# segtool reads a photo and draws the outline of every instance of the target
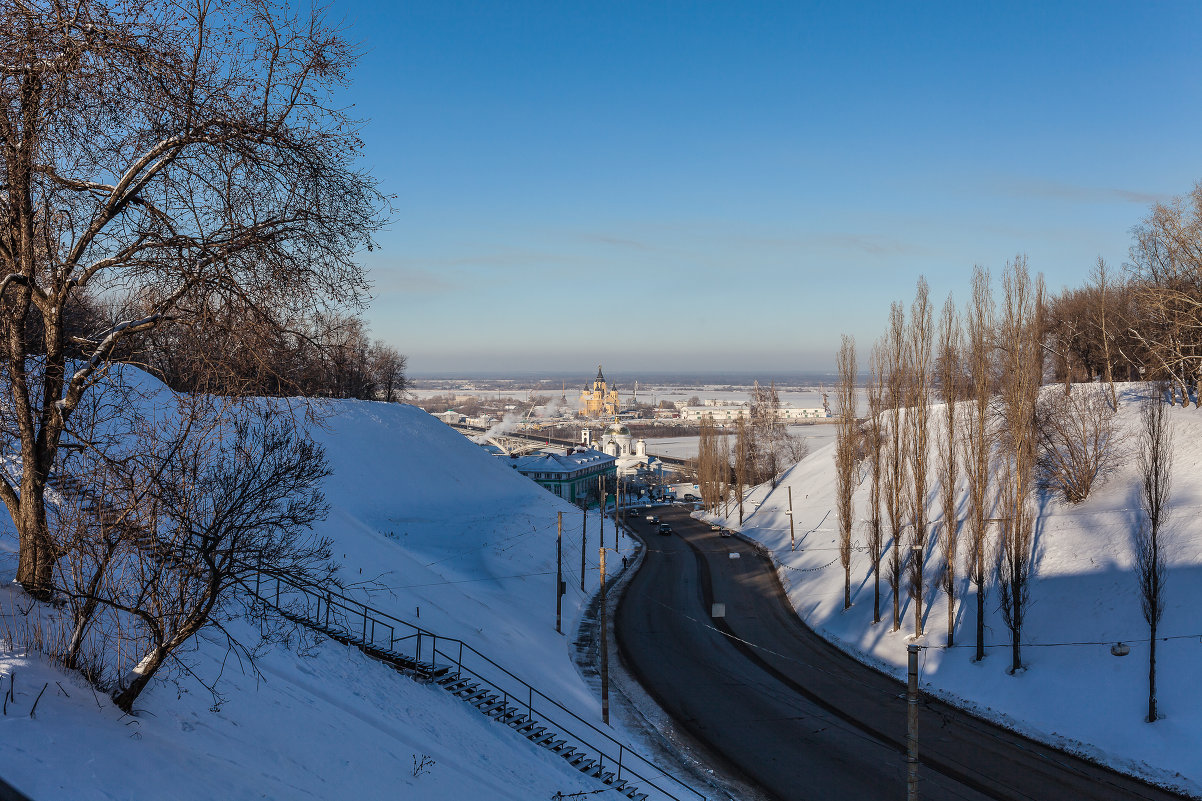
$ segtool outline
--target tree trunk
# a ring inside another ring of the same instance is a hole
[[[131,712],[133,703],[147,685],[155,673],[161,666],[169,652],[165,646],[153,648],[134,670],[135,676],[126,687],[113,698],[115,704],[126,713]]]
[[[879,582],[880,564],[880,555],[878,553],[874,555],[875,562],[874,573],[874,615],[873,620],[874,624],[879,623],[881,619],[880,612],[880,586]]]
[[[915,637],[921,637],[923,634],[922,609],[923,611],[923,587],[920,582],[916,588],[914,596],[915,603],[914,618],[914,625]],[[921,560],[920,552],[915,552],[912,558]]]
[[[844,567],[845,578],[844,599],[844,610],[849,609],[851,605],[850,586],[850,565]]]
[[[1152,723],[1157,720],[1156,685],[1156,643],[1157,625],[1154,621],[1150,626],[1149,677],[1148,708],[1148,722]]]
[[[1011,630],[1012,660],[1011,673],[1017,673],[1021,668],[1021,631],[1016,624]],[[1022,613],[1021,605],[1018,596],[1020,588],[1016,586],[1012,591],[1012,614],[1015,621],[1019,620]]]
[[[892,631],[896,631],[900,629],[900,618],[899,591],[901,582],[900,571],[900,567],[898,571],[899,575],[897,581],[891,586],[892,594],[892,606],[893,612]],[[894,536],[894,546],[895,552],[898,547],[897,543],[898,539],[897,535]],[[899,559],[895,555],[894,559]]]
[[[44,480],[37,477],[34,470],[30,468],[23,477],[19,512],[14,521],[18,530],[19,540],[19,555],[17,580],[29,595],[40,600],[49,600],[53,591],[53,573],[55,561],[55,550],[53,541],[50,535],[45,515],[44,496]]]
[[[984,641],[984,618],[985,608],[983,587],[978,583],[976,594],[977,617],[976,622],[976,638],[975,661],[981,661],[985,658]]]
[[[954,646],[954,597],[949,594],[948,599],[947,628],[947,647],[950,648]]]

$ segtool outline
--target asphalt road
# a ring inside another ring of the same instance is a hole
[[[625,592],[616,614],[616,637],[626,663],[653,697],[684,727],[736,771],[778,799],[876,801],[905,798],[905,686],[838,651],[803,625],[790,605],[768,560],[739,538],[722,538],[678,508],[655,511],[676,530],[671,536],[659,536],[650,522],[628,520],[647,542],[646,558]],[[1180,799],[1176,795],[1034,742],[932,699],[925,699],[920,710],[920,798],[934,800],[1032,799],[1100,801]],[[726,618],[712,619],[711,602],[725,603]]]

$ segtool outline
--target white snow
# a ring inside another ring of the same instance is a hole
[[[921,679],[925,690],[959,702],[1024,733],[1088,755],[1097,760],[1194,794],[1202,792],[1202,690],[1197,666],[1202,663],[1202,541],[1195,522],[1202,507],[1202,410],[1173,408],[1175,454],[1169,533],[1173,540],[1161,636],[1176,638],[1158,643],[1158,700],[1163,718],[1149,725],[1147,715],[1148,631],[1140,610],[1130,537],[1141,519],[1134,439],[1129,440],[1113,474],[1077,507],[1049,497],[1041,501],[1036,531],[1036,567],[1021,656],[1027,669],[1011,676],[1008,631],[1000,618],[996,591],[990,587],[986,605],[987,659],[974,663],[975,599],[961,564],[954,649],[946,648],[947,598],[935,583],[943,564],[936,538],[928,548]],[[902,628],[890,633],[892,608],[888,585],[882,576],[882,623],[872,624],[873,582],[870,557],[862,547],[852,553],[852,608],[843,612],[843,570],[838,561],[833,442],[796,465],[774,491],[759,486],[748,500],[762,505],[744,521],[742,532],[771,550],[790,598],[802,619],[838,646],[903,678],[913,626],[913,606],[902,586]],[[1132,432],[1137,428],[1136,384],[1121,389],[1120,421]],[[856,488],[856,519],[868,518],[868,478]],[[790,552],[787,488],[791,486],[798,548]],[[931,476],[927,516],[940,520],[937,483]],[[1130,644],[1130,655],[1119,658],[1109,652],[1117,640]],[[941,438],[940,415],[932,410],[932,442]],[[854,544],[863,546],[866,534],[863,521],[853,531]],[[717,519],[737,529],[737,515],[730,520]]]
[[[138,717],[123,716],[105,697],[27,648],[12,609],[23,596],[12,584],[0,591],[0,642],[10,633],[15,646],[0,654],[4,690],[15,678],[15,700],[0,719],[0,776],[35,799],[230,799],[289,798],[528,799],[605,787],[434,685],[422,685],[332,640],[272,647],[258,662],[261,678],[227,654],[221,642],[201,642],[192,658],[196,674],[209,682],[220,676],[219,690],[226,700],[215,710],[212,695],[188,675],[153,683],[137,702]],[[325,445],[333,472],[323,488],[333,510],[318,531],[331,537],[350,591],[388,613],[467,642],[601,729],[599,700],[572,662],[572,638],[588,598],[598,588],[598,513],[588,519],[586,594],[579,591],[581,510],[556,498],[427,413],[411,406],[353,401],[330,402],[327,419],[311,433]],[[564,511],[564,635],[555,632],[556,520]],[[0,575],[11,581],[15,571],[15,539],[8,524],[0,535]],[[42,685],[48,686],[32,719],[29,714]],[[413,775],[423,756],[435,762]],[[250,625],[235,630],[253,640]],[[614,735],[630,744],[630,735],[615,729]],[[612,521],[606,527],[607,543],[613,544]],[[618,798],[616,790],[589,797]],[[623,561],[610,555],[610,572]]]

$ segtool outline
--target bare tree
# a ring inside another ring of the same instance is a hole
[[[1111,408],[1117,411],[1118,401],[1113,377],[1111,351],[1108,312],[1108,296],[1110,292],[1112,282],[1107,265],[1103,258],[1099,255],[1092,276],[1093,283],[1098,295],[1099,301],[1097,313],[1097,324],[1100,331],[1103,353],[1104,377],[1109,389]]]
[[[954,622],[957,586],[956,577],[959,531],[957,516],[958,479],[957,443],[959,436],[957,421],[957,404],[961,382],[960,368],[961,326],[953,299],[949,293],[941,314],[938,338],[939,350],[937,361],[938,385],[944,413],[944,429],[940,447],[939,481],[942,512],[942,534],[940,541],[944,565],[941,584],[947,599],[947,646],[954,646]]]
[[[1116,424],[1115,408],[1104,388],[1087,384],[1073,394],[1045,393],[1040,396],[1036,408],[1036,427],[1039,448],[1038,457],[1039,478],[1042,485],[1059,491],[1067,502],[1075,504],[1085,500],[1097,480],[1104,476],[1121,444],[1121,436]]]
[[[113,701],[126,712],[161,667],[191,638],[206,627],[216,627],[234,642],[225,625],[236,613],[237,596],[259,569],[301,583],[323,586],[335,581],[329,541],[312,536],[311,525],[325,516],[327,509],[319,485],[329,473],[322,448],[298,433],[293,420],[267,408],[239,414],[225,438],[188,439],[184,447],[167,439],[163,444],[170,452],[155,459],[167,467],[150,476],[148,490],[155,516],[141,541],[141,557],[133,565],[133,578],[120,596],[103,598],[103,603],[129,617],[134,623],[131,645],[140,650],[137,665],[122,681]]]
[[[697,463],[698,482],[702,500],[707,511],[712,513],[716,512],[721,499],[719,452],[718,436],[712,416],[708,414],[701,419]]]
[[[1148,392],[1140,407],[1142,428],[1139,451],[1139,464],[1142,481],[1140,500],[1146,519],[1138,528],[1135,536],[1136,566],[1142,613],[1149,627],[1148,723],[1158,719],[1156,689],[1156,649],[1158,630],[1165,606],[1164,591],[1167,569],[1165,555],[1166,541],[1165,524],[1167,520],[1173,461],[1173,437],[1168,412],[1162,400],[1163,392],[1157,388]]]
[[[836,507],[839,526],[839,555],[845,578],[844,597],[844,610],[851,607],[851,582],[852,528],[854,524],[854,512],[853,499],[858,446],[856,396],[856,380],[857,364],[854,338],[843,334],[842,344],[837,356],[838,373],[837,400],[839,420],[837,432],[835,462],[836,482]]]
[[[773,381],[768,388],[756,382],[753,389],[750,411],[750,418],[755,447],[757,483],[770,482],[773,489],[789,465],[785,453],[789,439],[781,411],[781,402]]]
[[[1188,405],[1190,384],[1202,390],[1202,348],[1197,345],[1202,328],[1202,247],[1202,182],[1198,182],[1189,195],[1154,205],[1148,217],[1136,229],[1129,268],[1133,275],[1134,308],[1126,326],[1148,357],[1151,373],[1171,382],[1170,391],[1180,390],[1182,406]],[[1195,402],[1202,405],[1202,392]]]
[[[1002,500],[1004,513],[997,564],[998,582],[1002,615],[1011,636],[1011,673],[1021,668],[1021,637],[1029,595],[1029,583],[1033,566],[1034,513],[1030,499],[1035,485],[1036,442],[1035,409],[1042,377],[1041,314],[1043,299],[1042,277],[1031,280],[1025,257],[1020,255],[1009,265],[1003,280],[1004,305],[999,335],[1002,358],[1000,366],[1000,410],[1003,440],[1003,466]]]
[[[197,308],[216,297],[276,326],[291,312],[328,303],[359,304],[367,288],[356,254],[380,225],[382,200],[370,178],[356,169],[359,125],[332,101],[332,91],[344,82],[357,54],[318,11],[295,12],[267,0],[215,7],[204,2],[163,13],[154,5],[24,0],[0,8],[0,129],[5,176],[0,192],[0,311],[5,377],[21,456],[19,481],[0,480],[0,494],[20,536],[18,579],[35,597],[48,597],[60,548],[47,530],[45,486],[69,419],[112,361],[151,329],[187,323]],[[118,296],[121,315],[83,336],[69,337],[65,318],[74,298],[87,291]]]
[[[899,302],[891,305],[889,327],[885,337],[888,374],[886,384],[889,419],[886,448],[885,503],[891,536],[891,546],[887,569],[887,575],[893,602],[892,631],[900,629],[900,586],[903,570],[901,550],[901,538],[904,525],[908,452],[904,442],[902,408],[905,401],[907,388],[904,313]]]
[[[748,427],[741,416],[737,422],[735,450],[735,462],[736,490],[738,494],[738,505],[739,523],[742,527],[744,516],[744,496],[749,480],[749,438]]]
[[[874,601],[873,624],[880,623],[880,575],[883,540],[881,513],[882,491],[882,473],[885,459],[884,448],[884,386],[886,369],[883,342],[879,340],[874,344],[870,357],[870,373],[867,387],[868,417],[865,429],[867,456],[869,460],[870,488],[868,528],[868,549],[871,555],[874,586]]]
[[[911,533],[908,578],[910,596],[914,602],[914,633],[916,637],[923,634],[923,603],[925,587],[924,567],[928,525],[926,515],[929,463],[929,425],[932,339],[932,311],[929,301],[929,289],[924,277],[920,277],[912,309],[907,343],[908,383],[907,441],[910,453],[911,493],[908,500],[911,514]]]
[[[979,266],[974,269],[972,284],[972,298],[966,312],[966,351],[970,397],[965,409],[964,437],[962,443],[968,492],[967,497],[966,521],[968,537],[967,571],[976,595],[975,660],[979,661],[985,658],[984,637],[985,605],[988,575],[987,566],[991,563],[988,527],[991,505],[989,495],[993,438],[990,425],[992,332],[994,328],[994,305],[988,272]]]

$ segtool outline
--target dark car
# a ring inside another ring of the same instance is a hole
[[[665,523],[661,523],[658,527],[658,533],[661,535],[667,536],[672,534],[672,528],[669,524]]]
[[[686,501],[698,501],[699,499],[697,496],[691,493],[687,493],[682,497]]]
[[[718,534],[722,537],[731,537],[732,533],[729,529],[725,528],[721,528]]]

